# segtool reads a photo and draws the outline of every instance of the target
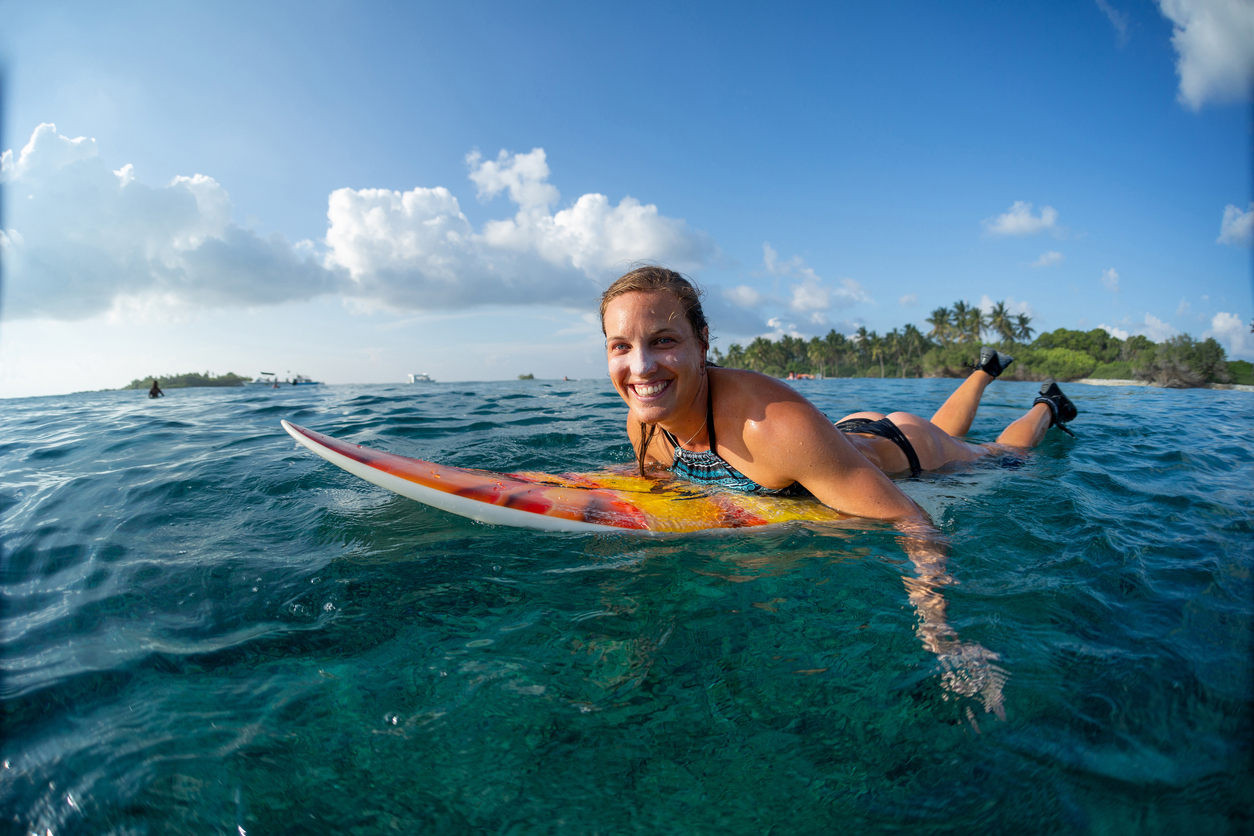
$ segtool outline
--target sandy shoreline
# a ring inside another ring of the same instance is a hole
[[[1084,378],[1071,382],[1076,383],[1101,386],[1129,386],[1150,387],[1154,385],[1145,381],[1135,380],[1113,379],[1098,379]],[[1215,383],[1206,388],[1221,390],[1226,390],[1254,392],[1254,385],[1242,384],[1225,384]]]

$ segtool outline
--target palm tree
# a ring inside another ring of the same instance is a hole
[[[904,377],[904,369],[902,366],[902,350],[904,346],[899,329],[895,328],[885,335],[885,352],[894,358],[899,370],[899,377]]]
[[[873,363],[878,360],[880,366],[881,378],[885,376],[883,360],[887,348],[884,338],[880,337],[875,331],[870,331],[868,338],[868,355]]]
[[[811,365],[811,373],[817,368],[819,377],[826,377],[826,345],[819,337],[814,336],[807,345],[807,358]]]
[[[905,348],[905,353],[908,359],[912,354],[917,362],[911,368],[918,369],[918,362],[921,358],[925,348],[926,339],[916,326],[909,322],[904,328],[903,335],[903,340]]]
[[[855,333],[854,338],[856,342],[855,350],[857,359],[856,361],[858,369],[861,371],[866,363],[870,346],[869,345],[871,334],[864,325],[859,327]]]
[[[954,326],[961,336],[961,342],[970,342],[979,343],[986,324],[984,316],[978,307],[970,305],[964,301],[954,302],[953,311]]]
[[[1030,318],[1026,313],[1021,313],[1017,315],[1015,324],[1016,336],[1025,343],[1029,343],[1035,330],[1029,326]]]
[[[849,347],[849,343],[845,336],[832,329],[824,340],[828,358],[833,370],[833,375],[839,375],[839,367]]]
[[[951,313],[949,309],[945,307],[939,307],[933,311],[931,316],[925,321],[933,326],[928,336],[934,337],[943,344],[947,344],[950,336],[952,326]]]
[[[965,342],[969,341],[969,333],[968,324],[970,319],[971,307],[964,301],[961,300],[954,303],[952,313],[953,327],[958,336],[960,342]]]
[[[1011,315],[1004,301],[995,304],[987,317],[987,323],[990,330],[998,334],[1005,342],[1013,342],[1016,331],[1016,327]]]

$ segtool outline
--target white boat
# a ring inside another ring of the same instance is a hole
[[[280,380],[275,373],[265,372],[261,372],[259,376],[246,385],[253,386],[257,386],[269,388],[278,388],[288,386],[311,385],[322,385],[322,382],[316,381],[304,376],[298,374],[294,378]]]
[[[277,375],[274,373],[262,371],[258,376],[246,385],[255,386],[274,387],[277,383]]]
[[[408,382],[413,383],[434,382],[430,376],[424,373],[416,374],[412,373],[408,375]]]

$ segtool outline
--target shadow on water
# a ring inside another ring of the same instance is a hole
[[[1251,458],[1247,441],[1254,401],[1243,393],[1204,393],[1216,427],[1190,426],[1191,452],[1179,450],[1181,406],[1192,394],[1078,388],[1080,439],[1053,438],[1014,468],[989,464],[902,482],[949,538],[952,584],[942,589],[951,628],[997,654],[1005,674],[1005,721],[942,685],[942,666],[921,646],[904,582],[913,572],[893,531],[881,525],[803,526],[659,539],[541,534],[477,524],[398,498],[329,466],[295,446],[276,424],[282,416],[347,440],[450,464],[504,470],[593,470],[629,461],[620,408],[607,383],[587,380],[549,388],[512,382],[401,387],[319,387],[316,392],[186,391],[155,405],[118,392],[10,402],[0,419],[0,523],[4,728],[0,799],[19,832],[418,832],[609,833],[853,831],[1103,833],[1243,832],[1250,824]],[[858,406],[935,408],[953,385],[946,381],[816,381],[800,387],[834,418]],[[971,434],[986,439],[1030,402],[1030,386],[998,383]]]

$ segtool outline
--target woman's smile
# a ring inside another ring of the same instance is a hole
[[[669,387],[671,381],[658,381],[656,382],[630,384],[631,388],[638,397],[645,398],[650,398],[660,394]]]

